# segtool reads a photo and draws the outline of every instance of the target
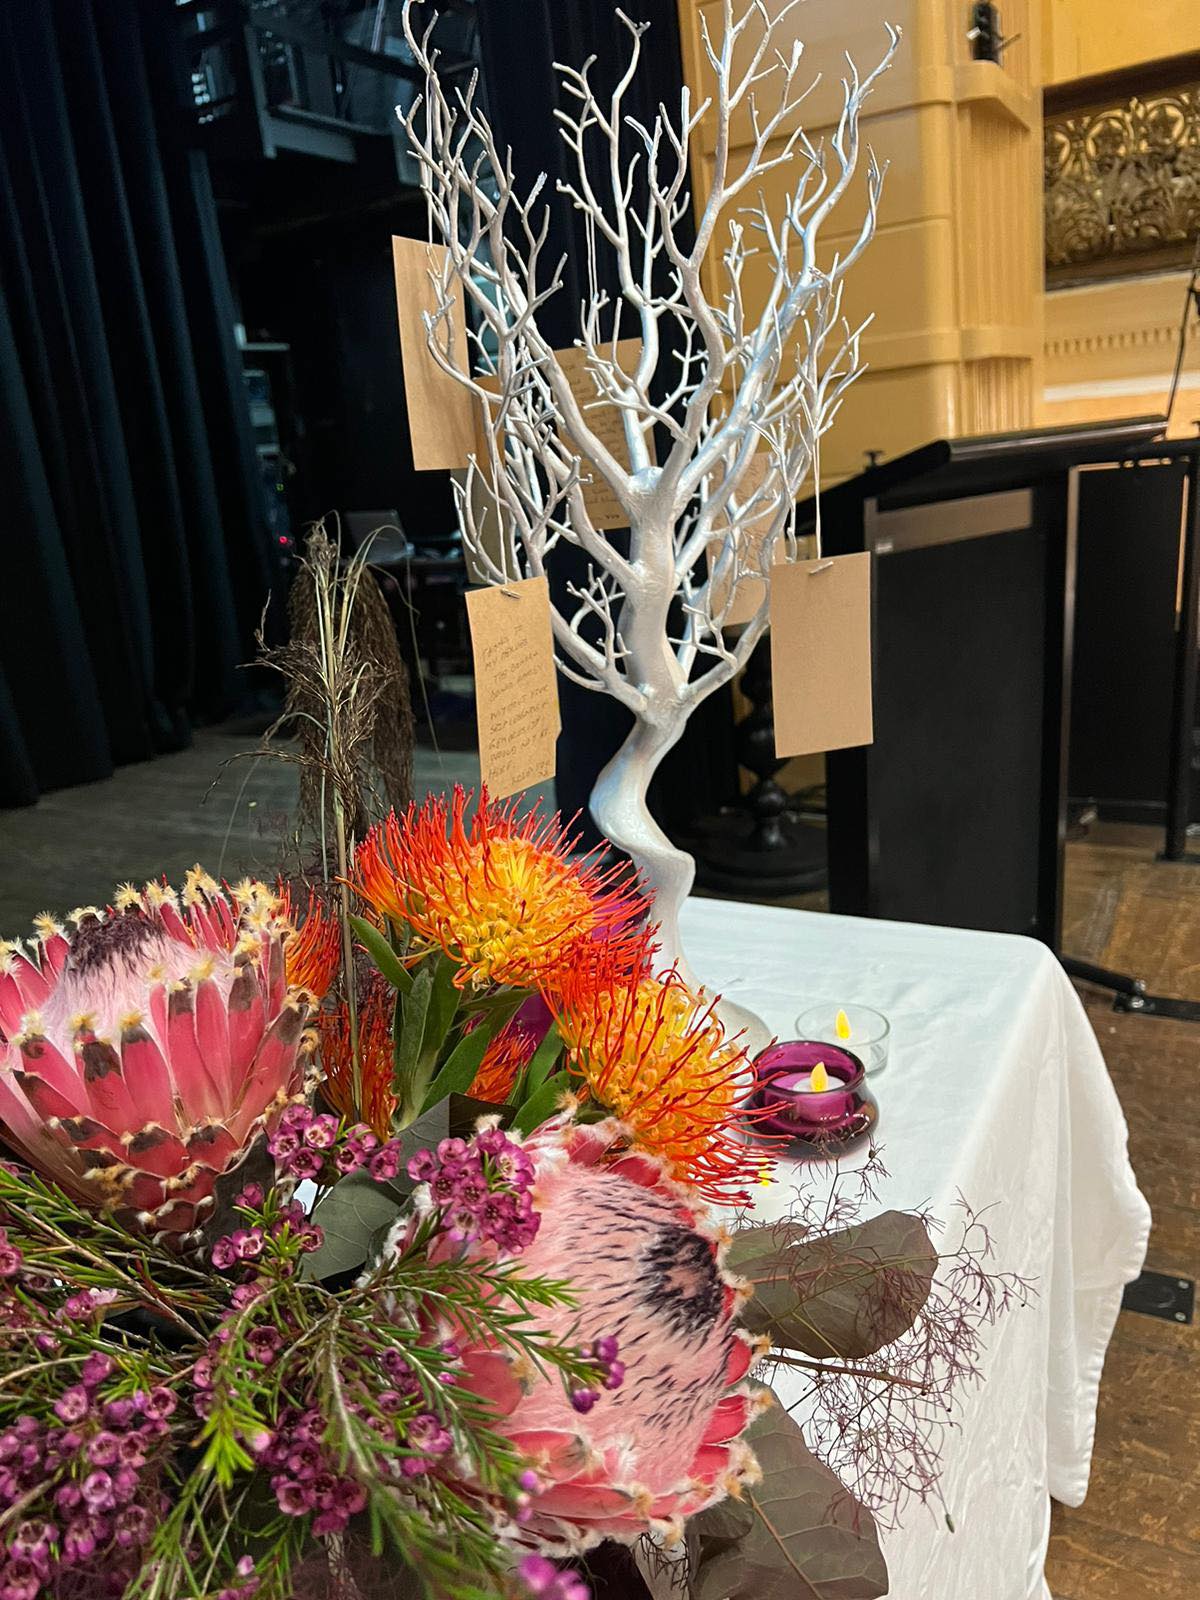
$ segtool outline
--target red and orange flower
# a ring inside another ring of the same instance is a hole
[[[354,1067],[349,1018],[345,1003],[318,1017],[321,1062],[324,1074],[322,1092],[333,1108],[351,1120],[365,1122],[380,1139],[390,1138],[397,1101],[393,1089],[394,1069],[392,1027],[394,992],[377,972],[369,976],[360,995],[357,1016],[360,1092],[356,1104]]]
[[[770,1150],[750,1142],[758,1116],[744,1105],[751,1072],[742,1046],[726,1037],[712,1001],[696,995],[673,970],[661,978],[643,974],[607,984],[590,974],[568,978],[555,1008],[559,1030],[566,1042],[568,1069],[583,1081],[587,1096],[610,1110],[628,1128],[632,1142],[662,1159],[671,1175],[711,1201],[738,1204],[748,1200],[750,1187],[774,1165]]]
[[[376,912],[411,929],[416,953],[440,947],[459,965],[455,980],[460,988],[500,984],[553,991],[566,973],[593,963],[602,948],[608,965],[629,968],[644,945],[637,932],[650,902],[628,866],[604,869],[592,858],[571,860],[573,842],[557,817],[546,819],[535,811],[519,819],[517,800],[492,804],[484,791],[469,823],[465,815],[470,797],[458,786],[451,801],[431,796],[419,810],[412,806],[402,822],[394,813],[371,831],[357,852],[354,889]]]
[[[304,920],[287,936],[284,945],[285,970],[289,984],[305,991],[319,1001],[325,997],[337,976],[341,958],[339,922],[314,892],[310,891]],[[292,895],[289,889],[281,883],[280,892],[283,918],[292,921]]]

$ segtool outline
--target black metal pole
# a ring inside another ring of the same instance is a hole
[[[1170,861],[1188,861],[1188,826],[1191,821],[1192,773],[1197,704],[1197,667],[1200,638],[1200,456],[1192,454],[1187,479],[1187,515],[1185,519],[1180,610],[1177,626],[1167,801],[1166,836],[1162,859]]]

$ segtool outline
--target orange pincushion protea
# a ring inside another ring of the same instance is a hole
[[[748,1143],[758,1116],[742,1106],[751,1074],[743,1048],[726,1038],[712,1002],[698,997],[673,970],[662,979],[645,975],[608,985],[591,975],[567,979],[555,1007],[559,1030],[567,1043],[567,1066],[585,1082],[589,1096],[610,1110],[628,1129],[635,1144],[659,1156],[672,1176],[709,1200],[737,1204],[748,1200],[749,1187],[772,1168],[771,1154]]]
[[[318,1000],[323,999],[336,978],[340,962],[340,931],[337,918],[330,913],[315,893],[310,892],[305,916],[302,923],[287,938],[284,945],[285,968],[288,982],[292,986],[306,991]],[[284,917],[290,920],[292,913],[291,894],[286,886],[280,885],[280,894]]]
[[[357,1019],[361,1085],[360,1104],[355,1103],[354,1076],[348,1012],[344,1003],[318,1017],[321,1063],[324,1074],[322,1092],[333,1108],[352,1120],[362,1120],[382,1139],[390,1138],[397,1100],[393,1092],[394,1063],[392,1029],[393,991],[378,973],[370,975],[360,1000]]]
[[[464,819],[469,796],[457,786],[451,801],[431,796],[419,810],[412,806],[402,823],[393,813],[384,824],[373,828],[357,852],[354,888],[376,911],[411,928],[418,951],[441,947],[460,965],[454,981],[461,987],[503,984],[529,989],[555,987],[561,975],[581,964],[590,964],[603,943],[607,963],[620,965],[621,953],[643,948],[634,930],[645,914],[648,902],[627,866],[603,870],[593,860],[570,861],[571,842],[557,817],[517,816],[517,802],[489,803],[485,790],[469,825]]]
[[[490,1042],[469,1091],[471,1097],[495,1105],[503,1105],[512,1090],[518,1074],[529,1062],[536,1050],[539,1042],[537,1036],[515,1020],[501,1030]]]

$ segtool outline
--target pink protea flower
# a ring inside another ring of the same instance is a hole
[[[247,881],[228,894],[196,867],[179,897],[166,886],[122,887],[109,909],[81,908],[67,919],[72,931],[47,916],[39,919],[35,941],[0,945],[0,1120],[5,1140],[35,1168],[86,1205],[113,1211],[123,1223],[170,1239],[191,1233],[211,1206],[216,1178],[237,1165],[262,1128],[270,1129],[301,1086],[309,994],[286,983],[284,942],[292,931],[275,896],[263,885]]]
[[[605,1351],[615,1345],[623,1373],[611,1387],[567,1395],[560,1380],[532,1369],[523,1370],[499,1350],[477,1345],[463,1347],[464,1382],[490,1400],[500,1415],[494,1425],[528,1457],[530,1502],[512,1536],[554,1554],[576,1553],[610,1537],[630,1544],[649,1531],[677,1537],[683,1520],[756,1480],[757,1464],[741,1437],[758,1406],[745,1380],[758,1346],[736,1326],[741,1286],[722,1270],[720,1230],[654,1158],[618,1150],[627,1132],[616,1120],[582,1127],[559,1118],[525,1141],[524,1151],[535,1163],[533,1196],[541,1220],[535,1238],[518,1256],[522,1274],[569,1281],[577,1304],[539,1314],[539,1323],[562,1341]]]

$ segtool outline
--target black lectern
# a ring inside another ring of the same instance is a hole
[[[832,753],[827,757],[830,903],[832,911],[1032,934],[1060,952],[1075,583],[1081,473],[1102,464],[1185,457],[1196,518],[1200,440],[1162,442],[1163,418],[936,442],[838,485],[820,496],[822,550],[831,555],[867,550],[874,554],[873,623],[876,740],[871,747]],[[812,499],[800,507],[800,531],[812,531],[816,508]]]

